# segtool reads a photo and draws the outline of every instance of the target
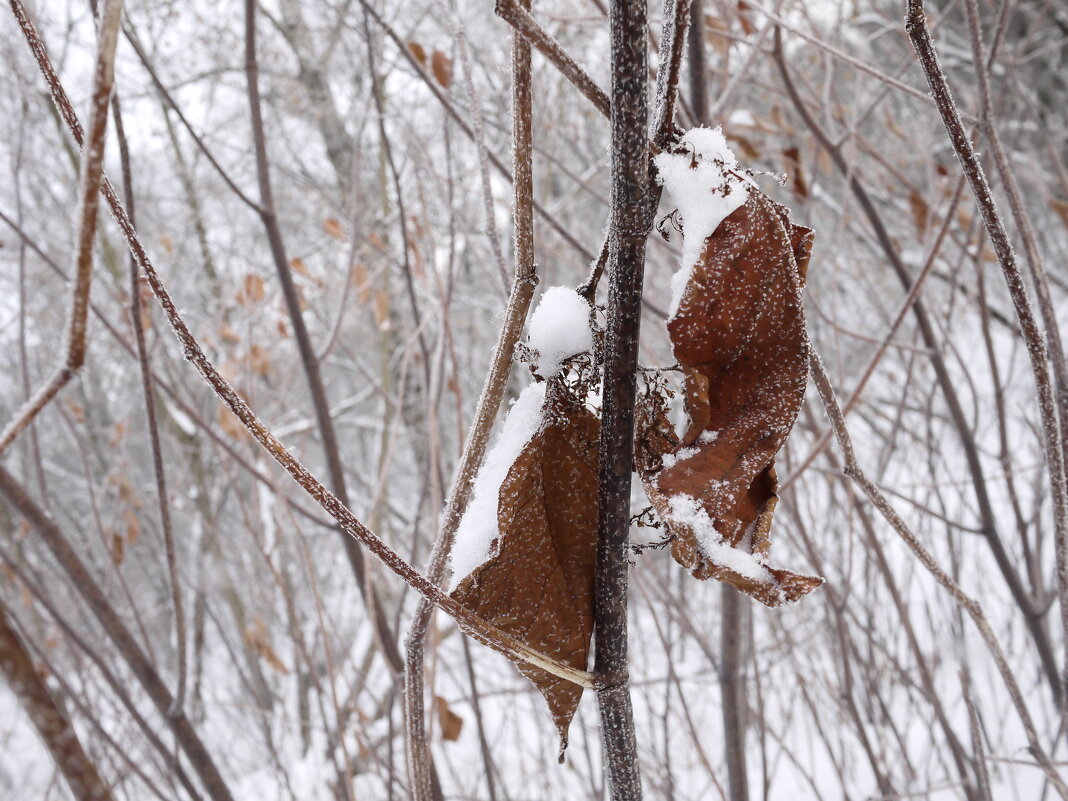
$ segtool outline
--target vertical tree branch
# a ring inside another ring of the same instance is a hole
[[[631,482],[636,375],[646,240],[650,213],[646,47],[647,18],[645,0],[613,0],[610,9],[611,72],[611,214],[608,268],[609,279],[598,497],[598,541],[595,584],[595,673],[600,683],[597,694],[600,710],[602,743],[612,801],[637,801],[642,795],[629,684],[627,623],[629,506]]]
[[[131,323],[135,334],[136,349],[146,416],[146,422],[150,443],[164,549],[175,619],[176,657],[176,672],[175,707],[182,708],[184,704],[187,672],[185,611],[177,564],[177,556],[159,431],[152,372],[147,347],[142,316],[141,281],[140,270],[135,258],[129,257]],[[131,221],[135,220],[132,174],[128,144],[126,139],[119,97],[116,93],[111,101],[117,141],[119,146],[124,192]]]
[[[686,39],[690,17],[690,0],[665,0],[662,15],[664,26],[659,45],[656,93],[652,117],[654,122],[651,128],[652,138],[648,153],[650,160],[654,154],[668,145],[671,138],[676,133],[675,114],[681,68],[683,46]],[[577,291],[589,301],[593,302],[598,284],[608,262],[610,250],[611,222],[609,232],[602,244],[598,258],[592,265],[588,276]],[[648,236],[664,188],[656,180],[655,172],[651,165],[648,175],[649,185],[648,217],[643,228]]]
[[[691,21],[688,40],[690,96],[690,106],[696,124],[708,124],[707,64],[704,39],[704,29],[703,0],[691,0]]]
[[[514,276],[504,319],[485,382],[431,555],[427,577],[437,585],[444,577],[456,530],[470,500],[474,479],[483,460],[493,424],[503,399],[515,347],[519,341],[537,280],[533,241],[532,110],[530,47],[517,32],[512,35],[513,121],[513,175]],[[413,798],[419,801],[432,798],[432,772],[425,717],[424,662],[425,643],[433,611],[431,603],[421,601],[406,636],[405,700],[409,779]]]

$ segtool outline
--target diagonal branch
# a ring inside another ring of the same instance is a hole
[[[351,511],[279,441],[210,361],[180,314],[166,286],[157,272],[111,183],[104,176],[102,186],[104,198],[133,256],[144,273],[163,313],[182,347],[184,355],[219,398],[267,453],[280,465],[301,488],[329,514],[346,534],[367,548],[373,555],[417,592],[451,616],[476,640],[514,660],[525,661],[559,677],[588,688],[595,687],[594,677],[586,671],[577,670],[539,652],[470,612],[418,572],[353,515]],[[20,25],[47,81],[57,107],[75,138],[80,141],[81,126],[41,40],[27,13],[22,0],[9,0]]]
[[[187,673],[185,612],[178,568],[174,534],[159,428],[153,377],[144,330],[140,272],[136,261],[131,257],[129,261],[131,323],[135,336],[136,353],[140,374],[156,489],[157,501],[174,616],[175,628],[177,675],[175,694],[175,707],[181,709],[184,705]],[[132,221],[134,218],[134,197],[130,157],[119,97],[116,92],[112,102],[116,139],[119,147],[124,193]]]
[[[66,779],[72,794],[79,801],[112,801],[112,794],[83,748],[75,730],[56,702],[44,679],[38,671],[22,639],[10,623],[3,601],[0,598],[0,671],[23,707],[60,771]]]
[[[810,347],[810,371],[844,459],[844,473],[854,481],[927,570],[971,618],[988,648],[1011,698],[1027,738],[1031,752],[1051,783],[1063,799],[1068,799],[1068,787],[1042,745],[1022,692],[1000,644],[980,604],[965,592],[960,586],[939,564],[891,505],[883,493],[867,476],[859,466],[843,413],[836,398],[832,383],[817,352]]]
[[[256,0],[245,0],[245,69],[259,197],[257,210],[266,234],[270,252],[297,347],[325,456],[330,487],[342,506],[348,506],[348,497],[340,449],[328,399],[321,373],[320,364],[305,323],[299,297],[286,251],[274,203],[261,103],[256,27]],[[349,565],[362,598],[370,616],[376,640],[392,672],[398,674],[403,667],[395,635],[389,624],[384,607],[368,579],[364,555],[350,537],[339,531]]]
[[[929,359],[963,450],[977,504],[983,535],[1014,599],[1024,617],[1055,699],[1061,703],[1062,688],[1050,639],[1043,621],[1044,614],[1024,585],[998,531],[997,521],[974,434],[967,421],[957,387],[943,357],[930,315],[922,298],[916,298],[912,305],[912,312],[927,350]],[[781,76],[784,87],[795,109],[817,141],[829,154],[835,167],[843,177],[869,222],[876,239],[904,289],[911,290],[914,281],[869,193],[842,153],[811,113],[799,93],[785,60],[780,32],[776,29],[772,54]]]
[[[162,719],[166,721],[212,801],[233,801],[233,797],[210,752],[183,711],[175,706],[174,698],[160,676],[153,661],[138,642],[70,542],[56,524],[33,500],[10,473],[0,466],[0,491],[29,523],[56,560],[131,670]]]
[[[470,501],[474,479],[483,461],[493,424],[503,399],[516,345],[519,341],[537,280],[534,260],[532,154],[532,95],[529,45],[516,33],[512,40],[514,237],[514,276],[502,325],[485,382],[431,555],[428,573],[430,580],[439,585],[446,573],[446,565],[460,521]],[[418,801],[431,798],[430,756],[425,723],[425,696],[423,683],[425,643],[432,617],[432,605],[423,599],[412,621],[406,639],[405,704],[407,723],[408,767],[413,796]]]
[[[922,0],[908,0],[905,27],[917,55],[952,146],[971,189],[1002,271],[1022,331],[1037,389],[1039,410],[1052,492],[1056,569],[1064,647],[1068,650],[1068,482],[1065,471],[1065,453],[1047,347],[1034,313],[1026,287],[1002,218],[971,140],[965,130],[930,35]],[[1061,676],[1061,705],[1068,701],[1063,691],[1068,675],[1068,658]],[[1055,329],[1047,329],[1047,335],[1055,333]],[[1068,413],[1061,407],[1060,414]]]
[[[569,81],[587,98],[602,115],[608,117],[610,113],[610,101],[604,91],[600,89],[586,71],[566,53],[556,40],[542,28],[527,8],[523,7],[518,0],[496,0],[494,12],[514,29],[515,33],[545,56],[560,72]]]

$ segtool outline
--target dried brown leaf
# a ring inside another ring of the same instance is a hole
[[[431,68],[434,78],[443,88],[448,89],[451,84],[452,76],[452,62],[443,52],[435,50],[432,54],[431,59]]]
[[[87,419],[84,407],[82,405],[71,399],[67,399],[65,402],[65,406],[76,423],[85,424]]]
[[[374,302],[373,311],[376,327],[381,331],[387,331],[392,327],[389,314],[390,308],[390,303],[388,294],[381,289],[374,291]]]
[[[358,302],[362,305],[366,305],[370,298],[372,289],[370,275],[365,265],[361,262],[356,262],[353,267],[352,277],[356,287]]]
[[[345,241],[345,234],[339,221],[334,218],[325,218],[322,223],[325,233],[331,237],[340,241]]]
[[[1068,228],[1068,202],[1055,198],[1050,198],[1049,203],[1050,207],[1057,213],[1065,227]]]
[[[435,703],[443,739],[447,741],[455,741],[459,739],[462,729],[464,721],[459,715],[452,710],[445,698],[439,696],[435,696]]]
[[[255,617],[251,624],[247,625],[244,632],[244,639],[246,643],[262,660],[279,673],[288,674],[289,670],[272,647],[266,624],[261,618]]]
[[[541,428],[525,446],[501,485],[498,501],[498,526],[501,533],[490,559],[466,576],[454,591],[452,596],[483,618],[538,651],[574,668],[586,670],[593,625],[593,593],[596,552],[598,447],[600,422],[559,378],[549,381]],[[545,698],[561,738],[562,747],[566,747],[568,726],[578,706],[583,688],[523,662],[516,663],[520,671],[537,686]]]
[[[926,233],[928,225],[929,209],[928,205],[924,199],[915,191],[910,191],[908,199],[909,207],[918,235],[922,239]]]
[[[117,447],[124,442],[128,431],[126,423],[117,420],[112,426],[110,435],[108,440],[110,445],[113,447]]]
[[[807,378],[808,345],[801,295],[811,249],[812,231],[790,223],[787,210],[754,191],[744,205],[728,216],[705,242],[703,253],[695,265],[677,311],[667,324],[676,357],[683,370],[688,429],[678,443],[663,405],[647,398],[639,412],[636,460],[648,497],[673,535],[672,554],[699,579],[722,579],[771,607],[796,600],[822,583],[820,578],[799,575],[766,566],[771,518],[777,501],[774,459],[801,409]]]
[[[730,37],[726,35],[730,30],[730,24],[723,19],[706,14],[704,18],[704,38],[706,43],[715,49],[724,65],[728,62],[730,46],[732,41]]]
[[[140,534],[140,523],[134,511],[128,507],[123,510],[123,516],[126,527],[125,536],[127,545],[134,545],[138,539]]]
[[[783,150],[783,154],[786,161],[786,168],[791,180],[791,185],[795,193],[800,200],[804,200],[808,198],[809,193],[808,186],[802,167],[800,150],[797,146],[792,146]]]
[[[427,62],[425,49],[420,43],[413,41],[407,42],[407,48],[412,55],[419,63],[425,67]]]
[[[113,531],[111,534],[111,556],[113,563],[117,566],[121,566],[124,561],[126,542],[122,535]]]
[[[248,302],[254,302],[258,300],[263,300],[265,293],[264,280],[254,272],[249,272],[245,278],[245,282],[244,299]]]
[[[223,341],[231,343],[238,343],[241,341],[241,337],[237,332],[227,321],[223,321],[220,326],[219,333]]]
[[[248,357],[251,368],[258,375],[265,376],[269,374],[271,367],[270,358],[266,349],[262,346],[258,344],[253,344],[250,348]]]
[[[744,33],[748,36],[753,34],[756,29],[750,17],[751,9],[750,4],[742,0],[737,3],[738,18]]]

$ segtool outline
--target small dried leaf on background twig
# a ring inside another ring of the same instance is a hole
[[[438,718],[442,733],[442,738],[447,741],[455,741],[459,739],[464,722],[462,717],[452,710],[446,699],[440,696],[435,696],[435,702]]]
[[[432,54],[431,59],[431,67],[434,78],[443,88],[447,89],[450,87],[452,78],[452,62],[443,52],[435,50]]]
[[[406,44],[409,51],[416,60],[425,67],[427,62],[426,52],[423,46],[419,42],[411,41]]]

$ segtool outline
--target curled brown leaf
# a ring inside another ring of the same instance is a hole
[[[808,346],[801,295],[812,244],[812,231],[790,223],[787,210],[754,190],[746,202],[724,220],[706,240],[668,329],[681,368],[689,427],[677,443],[665,407],[647,399],[641,415],[636,459],[648,497],[673,536],[673,556],[696,577],[722,579],[770,607],[794,601],[821,584],[823,580],[767,566],[772,515],[778,500],[774,461],[799,412],[806,386]]]
[[[583,399],[559,377],[548,381],[541,426],[519,454],[500,487],[497,509],[499,536],[492,547],[490,558],[462,579],[451,595],[480,616],[538,651],[575,668],[586,670],[593,625],[594,568],[596,556],[598,446],[601,421],[585,407]],[[561,738],[561,748],[566,747],[567,731],[582,694],[581,687],[522,661],[516,666],[543,694]]]

